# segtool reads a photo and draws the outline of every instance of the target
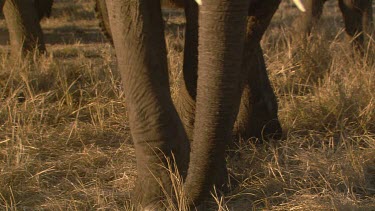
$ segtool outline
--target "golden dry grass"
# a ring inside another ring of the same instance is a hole
[[[0,62],[0,210],[131,210],[132,206],[129,199],[136,175],[134,150],[129,133],[125,99],[122,92],[112,47],[103,39],[92,12],[92,1],[76,1],[72,4],[67,1],[57,1],[52,19],[43,21],[48,46],[49,54],[39,59],[32,58],[28,61],[12,61],[7,54],[8,46],[2,46]],[[337,8],[330,5],[330,13],[325,15],[321,27],[305,47],[292,42],[291,22],[296,16],[296,9],[283,2],[262,42],[270,76],[279,100],[279,116],[285,131],[283,140],[260,145],[243,139],[229,154],[227,158],[233,189],[225,198],[215,197],[220,210],[375,210],[375,65],[374,40],[370,41],[365,60],[359,59],[350,53],[342,28],[341,18]],[[183,40],[183,17],[174,13],[165,16],[168,22],[166,35],[171,73],[171,90],[176,95],[178,80],[181,76]],[[1,42],[5,45],[6,35],[4,21],[1,21]],[[182,198],[178,208],[171,205],[171,209],[185,210]],[[176,184],[176,192],[180,193],[180,186]]]

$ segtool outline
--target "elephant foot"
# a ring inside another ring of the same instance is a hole
[[[228,172],[226,166],[226,162],[224,156],[222,158],[218,158],[212,166],[203,175],[201,170],[195,171],[198,170],[190,165],[188,176],[184,184],[184,193],[186,194],[190,210],[196,210],[200,207],[204,207],[211,202],[215,202],[215,198],[225,195],[225,193],[229,192],[230,188],[228,181]],[[205,181],[201,181],[202,176],[205,176]]]
[[[166,203],[170,200],[167,200],[173,197],[173,188],[169,181],[160,181],[163,180],[167,180],[171,178],[159,178],[160,180],[158,181],[154,178],[148,179],[138,178],[136,186],[134,190],[133,189],[132,202],[136,206],[136,210],[149,211],[156,210],[154,211],[161,210],[167,210],[168,204]],[[153,177],[152,174],[148,176]]]
[[[182,189],[182,181],[186,178],[189,160],[190,144],[185,138],[185,141],[180,141],[171,146],[173,154],[166,151],[154,157],[153,154],[159,152],[156,150],[142,149],[136,148],[137,159],[137,166],[138,176],[135,187],[133,191],[132,198],[133,204],[137,206],[137,210],[166,210],[172,202],[174,204],[180,196],[180,192],[175,190]]]
[[[164,188],[168,190],[171,188],[167,187],[161,187],[163,185],[162,184],[158,184],[158,182],[153,178],[146,178],[143,176],[137,178],[136,185],[132,193],[132,202],[135,206],[137,208],[136,210],[149,210],[154,210],[151,208],[159,206],[160,209],[161,202],[165,200],[166,197],[163,191]],[[148,176],[152,177],[154,176],[150,175]],[[165,184],[164,183],[163,186],[165,186]]]
[[[282,128],[277,116],[277,104],[273,105],[264,101],[259,102],[253,105],[253,113],[250,120],[250,123],[245,134],[247,136],[246,138],[254,137],[259,139],[263,141],[271,139],[280,139],[282,136]]]
[[[140,210],[145,211],[162,211],[167,210],[166,206],[163,202],[163,201],[158,200],[150,203],[146,206],[145,207],[140,209]]]
[[[204,211],[209,210],[218,210],[218,207],[216,201],[225,195],[230,189],[230,185],[228,185],[227,170],[226,168],[222,168],[218,173],[213,175],[213,179],[215,182],[215,188],[213,188],[209,196],[205,199],[197,203],[183,204],[185,203],[180,204],[178,203],[179,199],[172,194],[169,196],[165,196],[166,192],[164,189],[160,189],[160,194],[152,194],[152,191],[144,191],[149,190],[156,187],[142,187],[142,190],[134,191],[138,193],[137,196],[133,196],[133,201],[138,204],[137,209],[135,210],[146,211],[160,211],[173,210],[177,208],[177,210],[186,210],[189,206],[190,210],[200,210]],[[182,202],[188,198],[182,198]],[[183,196],[177,196],[180,197],[185,197]],[[215,198],[211,197],[214,196]],[[158,187],[155,188],[158,189]]]
[[[146,195],[142,195],[144,201],[149,201],[145,206],[139,205],[137,210],[146,211],[158,211],[175,210],[177,207],[177,210],[184,210],[189,208],[184,206],[189,206],[190,210],[203,211],[218,210],[217,199],[219,199],[225,195],[225,193],[229,192],[230,188],[233,184],[229,185],[228,186],[227,171],[225,167],[220,173],[216,174],[214,178],[216,182],[215,188],[211,192],[211,197],[208,197],[207,199],[202,201],[197,204],[192,203],[189,205],[185,204],[181,204],[181,205],[177,203],[178,199],[174,198],[167,198],[162,196],[158,198],[153,197],[154,200],[149,200],[145,199]],[[183,207],[179,207],[182,205]],[[186,199],[181,199],[184,200]]]
[[[243,137],[244,138],[249,138],[253,137],[258,139],[262,141],[266,141],[272,139],[281,139],[282,137],[282,129],[280,124],[277,118],[273,119],[267,120],[265,120],[254,123],[254,127],[248,129]]]
[[[281,139],[282,137],[282,129],[280,124],[277,118],[275,119],[263,120],[260,118],[254,118],[253,116],[253,118],[249,124],[238,128],[233,132],[235,137],[239,137],[242,139],[246,140],[254,138],[259,140],[262,141],[268,141],[274,139]]]
[[[275,103],[270,103],[269,101],[261,100],[260,102],[254,103],[248,107],[241,108],[234,127],[233,135],[237,137],[244,139],[256,138],[262,141],[267,141],[271,139],[280,139],[282,136],[282,128],[277,116],[277,105],[275,99]]]

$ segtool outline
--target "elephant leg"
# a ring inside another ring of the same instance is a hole
[[[363,5],[362,9],[364,14],[362,17],[362,21],[363,27],[365,32],[370,33],[368,34],[373,35],[374,31],[373,32],[374,28],[373,14],[372,5],[372,0],[365,0],[367,1],[363,1]]]
[[[225,149],[232,136],[232,130],[236,115],[238,111],[241,93],[240,79],[242,56],[244,45],[248,1],[205,0],[199,9],[199,31],[198,64],[198,73],[196,111],[193,139],[188,173],[184,189],[192,203],[197,204],[206,197],[208,197],[214,186],[219,190],[226,185],[227,175],[221,172],[226,168],[225,153]]]
[[[54,0],[34,0],[34,4],[38,15],[39,20],[40,20],[45,17],[50,17],[53,3]]]
[[[181,119],[183,123],[188,136],[191,141],[193,138],[193,134],[195,115],[197,81],[198,51],[198,6],[194,0],[187,0],[185,7],[186,24],[185,37],[184,59],[183,70],[183,77],[180,83],[179,88],[179,93],[176,100],[176,106]]]
[[[3,8],[3,12],[8,26],[10,38],[10,42],[12,47],[12,54],[15,56],[19,56],[25,53],[30,52],[37,50],[40,52],[45,52],[45,45],[42,31],[36,9],[32,1],[16,0],[6,0]]]
[[[301,13],[300,17],[296,20],[297,22],[295,23],[296,27],[296,31],[301,33],[302,38],[305,38],[311,34],[312,29],[317,23],[322,15],[324,3],[327,1],[325,0],[306,0],[304,3],[306,10],[305,12]]]
[[[339,6],[343,16],[345,24],[345,28],[346,32],[350,39],[354,49],[363,54],[364,46],[363,21],[371,21],[372,17],[372,1],[364,0],[339,0]],[[371,16],[369,13],[371,10]],[[371,23],[366,23],[369,24]]]
[[[276,139],[281,138],[282,133],[282,129],[277,116],[278,110],[277,100],[269,80],[264,59],[262,50],[260,44],[259,44],[253,48],[254,52],[250,54],[252,58],[247,58],[244,68],[245,74],[247,78],[245,78],[240,107],[234,129],[234,135],[240,135],[242,138],[247,139],[253,137],[261,139],[274,138]]]
[[[109,22],[108,11],[107,7],[106,2],[105,0],[96,0],[95,3],[95,13],[96,17],[99,21],[99,26],[102,32],[107,39],[113,44],[112,38],[111,29]]]
[[[173,190],[170,173],[168,169],[167,161],[172,160],[173,154],[179,172],[183,177],[186,175],[189,152],[189,143],[181,121],[174,106],[170,95],[165,40],[160,1],[142,0],[138,1],[128,0],[107,0],[114,44],[125,93],[131,132],[135,146],[138,176],[134,193],[134,200],[143,207],[157,203],[167,195],[172,196]]]
[[[252,137],[262,138],[271,136],[274,138],[279,138],[282,132],[280,124],[277,117],[278,107],[276,97],[271,86],[268,76],[262,50],[260,44],[261,39],[280,3],[280,1],[269,0],[260,1],[250,4],[244,55],[243,58],[243,75],[245,75],[243,83],[243,90],[241,100],[240,108],[234,128],[234,133],[239,134],[246,139]],[[260,10],[257,8],[266,8],[266,10]]]

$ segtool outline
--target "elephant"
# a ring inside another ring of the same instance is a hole
[[[278,124],[277,117],[277,100],[269,81],[262,51],[260,47],[260,43],[261,35],[257,39],[256,51],[255,55],[247,55],[248,59],[253,59],[252,67],[248,67],[248,69],[255,69],[256,71],[242,73],[246,77],[257,77],[259,80],[250,83],[245,80],[243,86],[243,95],[241,99],[241,108],[236,121],[233,132],[234,136],[240,136],[245,139],[253,137],[261,138],[267,135],[271,135],[275,138],[281,134],[281,128]],[[176,108],[182,120],[190,141],[192,137],[194,122],[196,87],[197,75],[196,70],[197,62],[193,55],[197,55],[196,48],[189,48],[185,50],[183,74],[184,79],[181,81],[179,89],[180,91],[179,96],[184,96],[177,98]],[[106,2],[105,0],[95,0],[95,10],[102,32],[113,45],[113,43]],[[187,22],[187,36],[190,38],[185,41],[185,46],[193,46],[197,45],[196,37],[192,41],[193,35],[189,34],[193,32],[197,34],[196,30],[198,26],[192,22]],[[177,7],[184,7],[183,2],[179,1],[167,2]],[[190,19],[196,19],[197,14],[192,14]],[[266,29],[261,29],[262,35]],[[258,112],[249,112],[254,109]],[[276,132],[273,128],[279,128]],[[250,73],[256,75],[247,75]],[[189,15],[186,10],[186,15]]]
[[[168,70],[162,14],[160,1],[141,0],[137,1],[125,0],[108,0],[107,5],[112,36],[127,103],[131,134],[134,142],[136,154],[138,177],[134,191],[134,199],[141,209],[150,210],[159,210],[165,195],[172,196],[173,188],[169,173],[166,169],[170,160],[175,161],[176,167],[171,170],[180,174],[184,181],[183,188],[190,205],[197,205],[206,199],[214,188],[222,190],[226,190],[227,174],[225,155],[225,150],[232,137],[232,131],[237,117],[237,124],[243,124],[241,128],[262,129],[257,124],[271,122],[268,132],[273,133],[282,131],[277,116],[277,104],[266,71],[260,41],[281,1],[282,0],[257,0],[241,1],[219,0],[203,0],[199,8],[194,0],[185,0],[184,5],[186,20],[183,78],[176,106],[173,104],[169,88]],[[269,86],[270,96],[260,98],[259,93],[265,86]]]
[[[18,56],[19,55],[23,55],[36,50],[39,52],[45,52],[46,49],[44,41],[43,34],[40,24],[40,20],[44,17],[50,17],[53,0],[36,0],[32,1],[16,0],[4,0],[0,2],[1,8],[3,12],[8,26],[10,39],[10,43],[12,47],[12,55]]]
[[[95,13],[96,17],[99,21],[99,26],[104,36],[113,44],[110,25],[109,22],[108,11],[107,7],[106,2],[105,0],[95,0]],[[168,4],[178,8],[182,8],[184,4],[183,0],[177,0],[173,1],[169,0],[161,0],[162,4],[163,5],[164,5]]]
[[[183,75],[183,79],[175,105],[172,101],[169,85],[165,38],[160,1],[140,0],[107,0],[106,3],[113,42],[126,98],[131,135],[135,146],[138,176],[134,192],[134,200],[141,209],[158,211],[166,195],[173,198],[173,187],[168,166],[169,161],[175,162],[175,166],[170,167],[172,172],[180,174],[184,182],[183,187],[190,206],[198,205],[208,197],[214,188],[225,191],[227,187],[227,171],[224,151],[232,139],[233,128],[244,131],[250,136],[262,136],[266,134],[281,134],[281,128],[277,115],[277,102],[268,78],[260,41],[279,5],[282,0],[251,0],[245,1],[223,0],[186,0],[173,3],[184,5],[186,22]],[[17,28],[11,31],[11,44],[19,49],[31,50],[36,46],[29,43],[37,43],[37,49],[45,50],[39,19],[39,14],[33,2],[20,0],[6,0],[3,9],[9,26]]]
[[[345,30],[348,36],[351,41],[353,48],[362,54],[364,50],[364,43],[365,37],[363,33],[366,32],[371,34],[373,29],[372,0],[339,0],[338,3],[340,9],[342,13],[345,25]],[[309,36],[313,27],[316,25],[322,14],[324,4],[328,0],[305,0],[306,12],[301,14],[301,17],[297,21],[297,31],[301,31],[303,37]]]

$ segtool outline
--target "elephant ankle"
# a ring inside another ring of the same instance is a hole
[[[228,173],[225,160],[220,162],[216,162],[216,164],[210,172],[206,172],[210,175],[207,175],[206,179],[203,181],[199,179],[200,175],[195,175],[189,174],[184,185],[184,193],[186,194],[189,206],[194,210],[201,205],[214,200],[213,195],[215,198],[222,196],[230,190],[230,187],[228,183]]]
[[[282,137],[282,128],[280,123],[277,117],[275,118],[270,120],[263,124],[261,129],[257,130],[259,131],[259,133],[254,135],[258,138],[262,141],[268,141],[274,139],[281,139]]]
[[[133,202],[136,206],[138,210],[164,210],[160,208],[167,202],[175,201],[176,195],[177,194],[175,190],[183,186],[182,181],[186,178],[189,159],[189,154],[190,150],[189,143],[186,139],[185,142],[170,146],[171,151],[167,152],[166,151],[158,153],[156,150],[153,152],[136,151],[138,160],[137,161],[137,168],[138,176],[132,197]],[[157,207],[157,209],[153,208]]]
[[[255,138],[263,141],[267,141],[271,139],[280,139],[282,136],[282,128],[277,116],[277,104],[274,106],[267,106],[263,105],[267,102],[261,102],[259,103],[254,103],[253,106],[252,111],[245,113],[238,118],[233,131],[233,135],[236,137],[239,137],[246,140],[251,138]]]
[[[169,178],[154,178],[157,176],[150,175],[146,176],[152,178],[146,178],[143,176],[138,178],[135,187],[132,193],[132,202],[136,209],[137,210],[166,210],[166,203],[172,196],[173,190],[172,183],[165,180],[169,180]]]
[[[282,128],[278,119],[276,118],[265,120],[267,119],[262,119],[262,117],[256,117],[252,116],[248,123],[243,124],[245,125],[238,126],[238,124],[233,132],[233,137],[234,135],[235,139],[239,138],[245,140],[252,139],[250,138],[255,138],[261,141],[267,141],[271,139],[281,139],[282,135]]]
[[[138,210],[143,210],[147,207],[150,208],[156,206],[152,206],[152,205],[165,200],[165,196],[163,195],[162,188],[155,181],[152,185],[150,184],[144,184],[148,182],[140,178],[138,178],[136,183],[137,183],[132,193],[131,199],[133,204],[137,211]]]

